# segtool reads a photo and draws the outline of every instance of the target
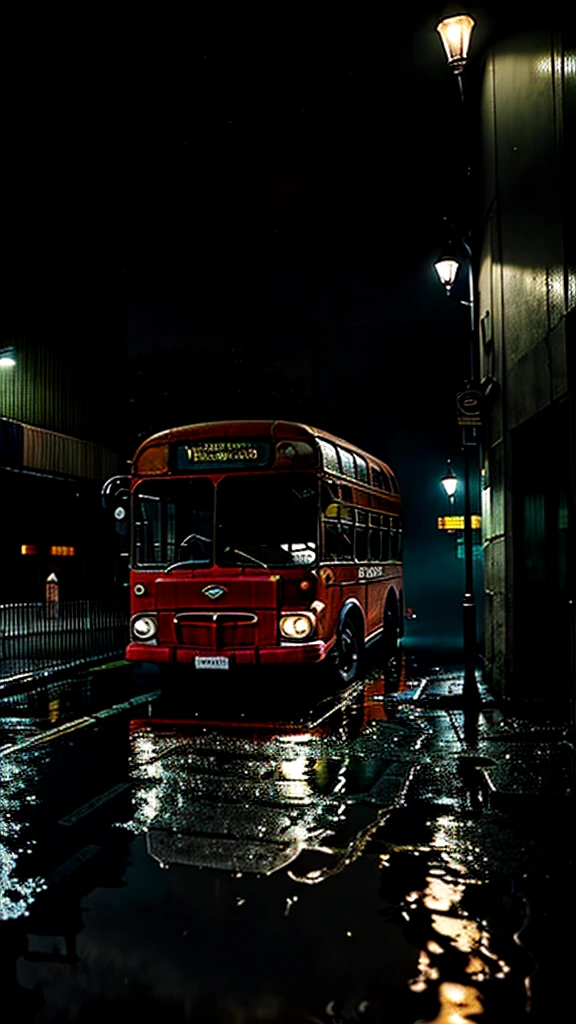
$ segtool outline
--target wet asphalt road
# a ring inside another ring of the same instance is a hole
[[[190,700],[163,688],[158,677],[119,666],[0,695],[0,975],[7,1022],[121,1019],[214,1022],[322,1022],[501,1022],[557,1020],[572,1008],[570,965],[572,950],[573,862],[569,828],[572,805],[570,756],[554,763],[557,748],[571,750],[571,731],[545,722],[502,718],[486,694],[476,731],[468,729],[459,701],[460,674],[406,662],[394,693],[374,663],[362,683],[342,695],[310,690],[308,678],[261,677],[234,683],[211,676]]]

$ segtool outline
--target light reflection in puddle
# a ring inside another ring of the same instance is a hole
[[[130,734],[134,816],[125,826],[138,833],[145,833],[149,854],[162,862],[270,874],[286,867],[305,852],[325,855],[324,866],[289,873],[294,881],[310,885],[326,879],[358,858],[372,835],[403,797],[414,769],[414,754],[422,742],[422,730],[411,724],[386,723],[385,731],[366,732],[356,744],[318,729],[303,729],[281,734],[251,725],[248,732],[224,731],[200,723],[161,722],[139,720],[132,722]],[[363,707],[363,726],[374,724],[372,703]],[[362,807],[360,816],[354,814],[354,807]],[[380,705],[376,722],[381,729]]]
[[[28,751],[0,759],[0,920],[12,920],[28,915],[28,909],[39,893],[46,888],[45,879],[37,874],[31,876],[27,869],[26,860],[33,851],[35,843],[30,830],[29,813],[36,803],[32,790],[39,768],[43,766],[45,753]]]
[[[413,993],[423,993],[433,984],[438,987],[441,1006],[436,1022],[455,1024],[483,1011],[477,990],[447,981],[450,971],[454,971],[454,954],[460,955],[457,971],[479,984],[494,978],[503,980],[511,973],[511,967],[493,948],[493,939],[486,919],[477,919],[464,908],[471,889],[487,882],[484,860],[480,861],[479,878],[472,875],[468,866],[470,845],[460,850],[458,840],[460,824],[445,814],[429,824],[435,829],[429,850],[430,859],[425,878],[426,883],[421,891],[411,890],[405,895],[403,916],[411,923],[418,921],[417,929],[421,939],[417,974],[409,985]],[[453,951],[451,969],[445,962],[448,951]]]

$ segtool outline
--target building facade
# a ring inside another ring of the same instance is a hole
[[[85,307],[80,301],[69,320],[60,313],[58,333],[54,330],[55,314],[46,304],[40,316],[19,326],[1,324],[0,359],[0,513],[3,558],[0,576],[0,602],[44,600],[47,576],[56,574],[62,600],[110,594],[116,569],[113,531],[103,515],[100,492],[104,479],[123,471],[126,462],[121,455],[124,443],[121,426],[124,397],[121,391],[122,356],[117,339],[114,366],[104,365],[103,349],[99,346],[89,305]],[[107,331],[120,333],[118,322],[109,322]],[[98,324],[104,338],[106,325]]]
[[[486,53],[482,71],[482,156],[484,175],[483,240],[478,270],[480,367],[485,400],[482,469],[483,529],[485,570],[485,652],[487,680],[498,692],[511,698],[550,696],[552,687],[561,700],[573,703],[575,670],[575,604],[573,535],[575,484],[574,350],[576,343],[576,273],[574,219],[573,155],[576,79],[576,49],[564,33],[551,27],[512,34],[494,41]]]

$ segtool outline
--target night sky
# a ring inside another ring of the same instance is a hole
[[[51,310],[52,324],[73,318],[81,339],[85,324],[99,324],[92,356],[108,358],[111,374],[126,373],[126,458],[142,435],[180,423],[208,419],[273,417],[303,420],[331,431],[387,460],[395,469],[404,493],[408,602],[437,604],[439,572],[457,615],[462,571],[448,538],[436,531],[436,517],[449,511],[438,482],[449,456],[461,471],[455,396],[468,371],[468,311],[445,297],[432,266],[447,238],[444,216],[475,228],[480,207],[480,180],[475,151],[477,120],[474,91],[481,51],[495,27],[486,7],[469,8],[478,21],[469,71],[468,112],[464,115],[455,77],[447,67],[434,24],[459,6],[416,3],[405,14],[381,4],[318,4],[177,9],[141,6],[132,15],[84,12],[59,20],[52,12],[16,25],[17,13],[6,16],[3,33],[4,192],[2,273],[11,293],[13,322]],[[126,343],[127,373],[119,337]]]

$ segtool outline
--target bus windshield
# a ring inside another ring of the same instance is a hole
[[[214,515],[216,511],[217,564],[224,566],[259,566],[263,568],[315,563],[317,556],[318,485],[314,474],[270,474],[224,478],[218,485],[216,499],[214,484],[206,478],[185,480],[158,480],[142,482],[135,491],[133,512],[134,534],[133,564],[137,566],[172,567],[208,566],[213,564]]]
[[[318,504],[318,489],[316,477],[309,474],[292,474],[280,475],[268,474],[248,477],[230,477],[222,480],[218,487],[217,506],[217,560],[222,566],[259,564],[265,567],[299,564],[312,564],[316,559]]]

